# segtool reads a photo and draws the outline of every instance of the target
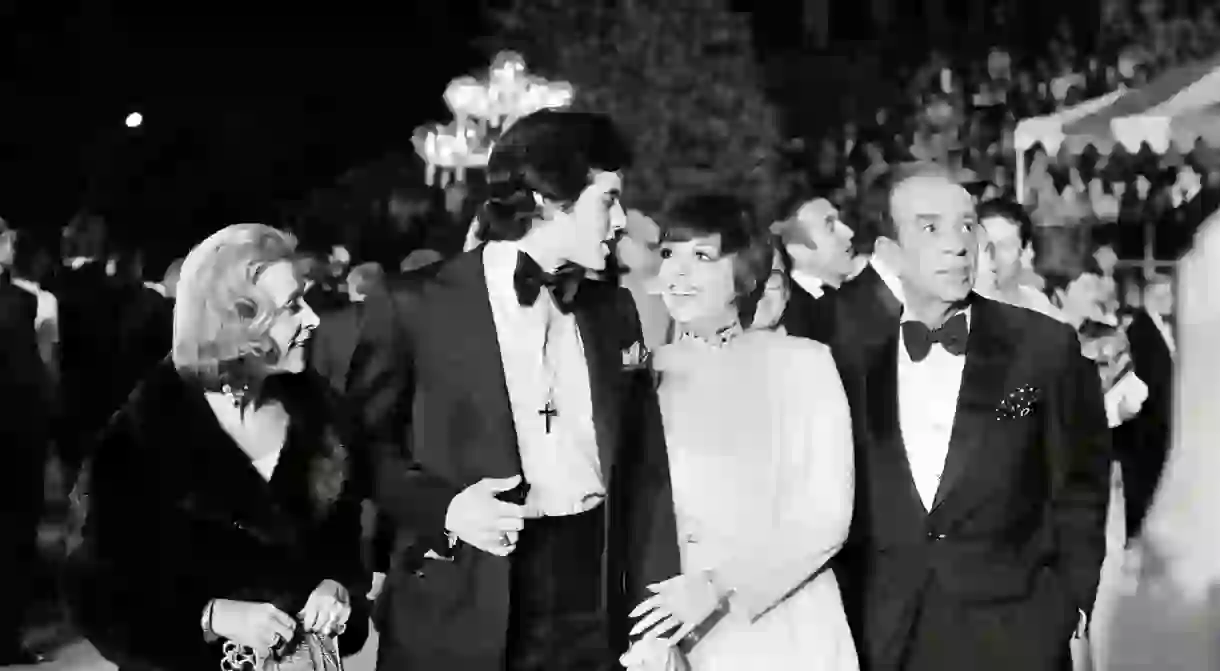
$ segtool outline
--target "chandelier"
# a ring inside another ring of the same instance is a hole
[[[518,119],[541,110],[565,107],[571,103],[574,93],[572,85],[566,82],[553,82],[528,73],[523,59],[519,54],[505,51],[496,56],[485,79],[466,76],[455,79],[446,88],[444,99],[456,119],[450,124],[419,127],[416,132],[415,149],[427,165],[427,184],[432,185],[439,171],[443,187],[448,181],[451,172],[458,183],[464,181],[466,170],[485,168],[496,138]]]
[[[416,152],[424,161],[426,166],[425,180],[427,185],[432,186],[439,178],[441,187],[447,186],[451,177],[458,182],[464,181],[467,169],[486,167],[491,147],[487,147],[475,128],[462,125],[455,121],[448,124],[429,124],[417,128],[412,141]]]

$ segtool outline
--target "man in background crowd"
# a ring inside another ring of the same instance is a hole
[[[350,271],[346,279],[348,298],[353,303],[362,303],[371,292],[379,290],[384,287],[384,271],[381,265],[375,262],[367,262],[359,265]]]
[[[37,561],[37,528],[43,501],[43,468],[46,456],[48,408],[51,402],[46,371],[41,364],[35,332],[37,297],[11,281],[11,267],[14,255],[15,233],[0,219],[0,372],[0,405],[6,416],[0,423],[0,444],[4,449],[4,479],[0,487],[0,565],[11,578],[5,592],[4,604],[0,609],[0,666],[35,664],[42,660],[23,647],[22,626],[33,600]]]
[[[996,199],[983,202],[977,210],[981,235],[980,271],[976,291],[992,299],[1036,311],[1062,321],[1062,317],[1044,294],[1022,282],[1025,269],[1024,255],[1033,253],[1033,223],[1023,208],[1015,202]]]
[[[1160,480],[1169,449],[1174,369],[1175,342],[1171,325],[1173,321],[1173,287],[1169,277],[1157,274],[1150,281],[1145,291],[1144,307],[1135,312],[1126,333],[1130,349],[1130,361],[1133,374],[1147,386],[1147,397],[1135,415],[1115,430],[1114,448],[1122,470],[1127,532],[1128,541],[1138,536]]]
[[[868,264],[868,257],[857,253],[853,246],[854,230],[842,220],[838,210],[825,198],[806,199],[798,195],[780,210],[784,218],[772,225],[771,229],[780,239],[792,263],[789,297],[782,324],[790,335],[828,342],[833,320],[828,301],[822,300],[828,290],[836,290],[845,282],[858,276]]]

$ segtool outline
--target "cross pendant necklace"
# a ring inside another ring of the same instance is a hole
[[[555,408],[552,401],[548,400],[544,408],[539,410],[538,409],[538,414],[545,417],[545,430],[548,435],[551,433],[552,419],[558,416],[558,412]]]

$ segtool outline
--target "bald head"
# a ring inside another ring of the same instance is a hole
[[[969,216],[973,218],[973,200],[968,191],[947,175],[929,174],[922,174],[909,177],[895,185],[890,197],[890,211],[898,241],[901,242],[904,228],[931,219],[940,219],[947,216],[960,218]]]
[[[863,235],[865,242],[869,243],[878,238],[897,239],[893,218],[893,197],[898,189],[912,179],[924,177],[939,177],[953,182],[952,172],[939,165],[931,162],[909,162],[891,166],[863,185],[856,225],[858,234]]]

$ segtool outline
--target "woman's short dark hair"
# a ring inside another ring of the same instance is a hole
[[[750,326],[773,266],[773,243],[770,235],[759,226],[752,208],[744,201],[734,196],[719,194],[699,194],[680,198],[658,221],[661,231],[660,242],[685,242],[706,236],[719,235],[721,254],[733,255],[733,269],[736,307],[743,327]]]
[[[615,172],[629,167],[632,159],[631,149],[609,117],[597,113],[544,110],[517,120],[497,141],[489,159],[487,173],[487,196],[479,215],[480,225],[485,228],[483,240],[516,240],[522,238],[540,213],[536,195],[565,207],[571,205],[590,183],[593,171]]]
[[[979,204],[976,211],[979,222],[985,219],[996,217],[1004,219],[1017,226],[1019,230],[1020,241],[1023,247],[1029,245],[1033,239],[1033,223],[1024,207],[1009,198],[995,198]]]

